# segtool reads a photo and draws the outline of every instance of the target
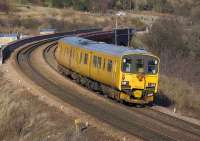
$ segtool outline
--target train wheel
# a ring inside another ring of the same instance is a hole
[[[114,95],[117,102],[120,102],[120,92],[116,93],[114,94],[116,95]]]

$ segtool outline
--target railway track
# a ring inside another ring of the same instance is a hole
[[[46,45],[44,49],[43,57],[50,66],[56,70],[55,66],[56,64],[54,53],[56,44],[56,39],[48,39],[44,40],[30,44],[20,50],[17,54],[16,58],[16,62],[23,73],[40,86],[45,89],[53,95],[89,114],[104,122],[105,122],[118,129],[126,132],[130,134],[149,141],[158,141],[162,140],[165,141],[186,140],[184,141],[192,140],[196,141],[200,140],[200,127],[175,118],[148,108],[138,109],[133,108],[135,107],[128,107],[123,105],[117,104],[110,100],[106,102],[103,101],[99,102],[95,102],[90,98],[74,92],[73,90],[68,88],[65,84],[61,84],[43,72],[40,72],[36,65],[32,62],[33,58],[32,54],[40,47],[44,47]]]
[[[175,118],[166,114],[160,112],[152,109],[148,107],[139,109],[138,108],[127,106],[122,104],[120,105],[127,109],[131,112],[137,113],[138,114],[142,114],[140,115],[145,116],[150,118],[156,121],[177,129],[182,130],[182,131],[190,133],[197,136],[198,137],[200,137],[200,127],[191,123],[186,122],[180,119]],[[53,69],[57,71],[57,68],[54,66],[57,66],[56,60],[54,55],[57,43],[54,43],[45,48],[44,53],[43,51],[43,56],[46,61]],[[99,96],[101,96],[100,94]]]
[[[138,113],[144,115],[142,116],[146,116],[150,117],[150,118],[166,124],[187,132],[189,132],[198,136],[200,136],[200,127],[191,123],[186,122],[180,119],[175,118],[166,114],[160,112],[152,109],[148,107],[147,107],[140,109],[134,107],[126,106],[123,104],[120,105],[125,107],[130,110]],[[57,65],[57,63],[55,59],[55,51],[57,43],[55,42],[48,46],[44,49],[43,56],[45,60],[54,70],[58,71],[56,67]],[[100,94],[99,96],[101,96]],[[185,128],[186,127],[188,128]]]

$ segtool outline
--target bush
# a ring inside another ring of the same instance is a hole
[[[172,107],[176,107],[178,111],[185,112],[187,111],[187,115],[191,115],[199,118],[200,109],[200,105],[199,101],[200,97],[196,92],[198,92],[200,88],[194,87],[183,81],[181,81],[178,79],[169,77],[162,75],[161,74],[160,81],[160,85],[161,95],[164,95],[165,99],[160,99],[162,100],[162,104],[164,103],[169,103]],[[168,104],[166,105],[163,106],[169,106]],[[170,99],[171,101],[167,100]]]
[[[47,21],[49,28],[53,28],[59,30],[57,31],[62,32],[64,29],[65,31],[65,28],[66,24],[64,19],[60,20],[57,20],[53,18],[50,18],[44,21]]]
[[[36,29],[40,26],[40,22],[37,20],[32,18],[28,18],[26,19],[21,19],[21,26],[25,27],[23,28],[32,29]]]
[[[142,42],[142,38],[144,37],[137,35],[136,35],[132,37],[131,42],[131,47],[135,48],[135,49],[139,48],[140,49],[146,49],[146,47],[144,43]]]
[[[146,36],[146,40],[145,41],[148,45],[150,50],[155,53],[159,56],[161,56],[162,52],[169,53],[171,53],[167,55],[175,56],[180,55],[187,55],[188,51],[188,50],[185,44],[184,43],[183,34],[184,34],[183,30],[184,31],[182,26],[181,23],[179,23],[177,19],[167,18],[162,18],[164,19],[160,19],[155,22],[152,27],[149,34]]]
[[[5,1],[0,1],[0,11],[3,12],[7,13],[11,12],[11,10],[12,8],[10,3],[9,0],[3,0]]]
[[[152,27],[149,34],[145,36],[145,42],[149,50],[160,57],[161,61],[161,74],[165,74],[165,75],[178,78],[180,80],[184,80],[190,83],[191,84],[199,85],[200,75],[200,62],[194,57],[197,55],[192,55],[192,53],[194,54],[195,53],[191,46],[194,42],[192,41],[184,30],[184,29],[178,21],[179,20],[167,18],[169,19],[162,19],[157,21]],[[197,45],[198,47],[198,42]]]
[[[199,23],[200,21],[200,6],[198,6],[193,8],[192,7],[191,13],[191,17],[193,22],[195,22]]]

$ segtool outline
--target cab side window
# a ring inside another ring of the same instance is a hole
[[[112,60],[108,60],[107,66],[107,70],[108,72],[112,72],[112,68],[113,64]]]
[[[132,72],[133,69],[132,60],[133,59],[125,58],[123,60],[123,66],[122,64],[123,68],[122,66],[123,72],[129,73]]]
[[[147,72],[152,74],[156,74],[157,72],[157,67],[158,69],[157,65],[158,67],[158,61],[156,60],[152,60],[154,59],[148,61]]]

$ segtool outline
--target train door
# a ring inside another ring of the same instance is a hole
[[[82,50],[81,49],[77,52],[78,54],[77,58],[78,56],[78,60],[76,61],[78,61],[77,66],[79,69],[76,70],[80,73],[83,71],[82,66]]]
[[[71,47],[70,52],[70,59],[69,57],[70,61],[70,65],[69,63],[71,69],[74,70],[76,62],[75,57],[75,48],[73,47]]]
[[[104,80],[105,78],[105,83],[111,86],[113,85],[114,78],[113,73],[113,60],[109,58],[107,58],[106,61],[105,76]]]
[[[101,67],[102,57],[98,56],[100,55],[93,54],[91,58],[92,58],[90,73],[91,77],[95,80],[100,81],[100,76],[101,78],[100,74],[100,71]]]
[[[112,86],[115,86],[116,80],[116,60],[113,60],[113,62],[112,67],[113,65],[112,70]]]
[[[90,60],[89,56],[91,56],[88,54],[90,53],[82,50],[79,52],[79,65],[76,67],[79,67],[80,73],[88,77],[89,76],[89,72]]]
[[[92,78],[92,74],[90,73],[92,73],[92,69],[93,63],[92,64],[93,57],[93,53],[91,52],[89,52],[89,56],[88,59],[89,57],[88,64],[89,62],[89,67],[88,74],[89,72],[88,76],[91,78]]]
[[[69,66],[69,59],[68,61],[69,55],[69,50],[68,46],[65,46],[64,55],[63,61],[66,63],[64,63],[68,68]]]
[[[98,55],[97,60],[97,70],[96,75],[97,73],[96,77],[98,81],[101,81],[101,76],[102,78],[101,74],[102,62],[102,57],[99,57]]]
[[[97,61],[98,58],[96,54],[93,54],[91,58],[92,58],[91,68],[90,72],[91,76],[94,80],[97,80],[97,74],[98,64],[97,66],[98,59]]]
[[[89,64],[90,66],[89,62],[90,64],[89,56],[90,56],[89,52],[86,52],[85,50],[83,57],[83,61],[84,71],[84,75],[88,77],[89,75],[89,71],[90,67]]]
[[[74,56],[75,54],[74,58],[76,71],[80,70],[77,68],[80,67],[79,64],[79,49],[77,48],[75,48],[75,52]]]
[[[69,68],[71,68],[72,56],[72,47],[70,47],[69,52]]]

